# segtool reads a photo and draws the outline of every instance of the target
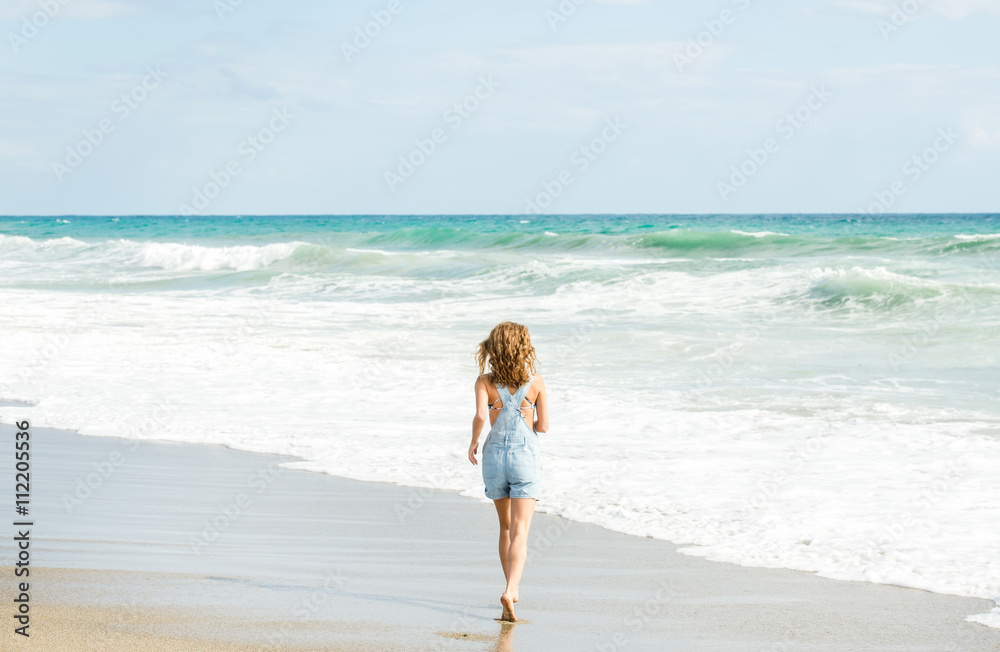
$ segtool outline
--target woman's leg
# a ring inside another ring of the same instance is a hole
[[[528,535],[536,501],[532,498],[512,498],[510,502],[510,544],[507,557],[507,585],[504,593],[501,598],[501,602],[504,608],[503,620],[516,620],[512,606],[518,599],[518,587],[526,560]]]
[[[510,539],[509,535],[510,527],[510,498],[501,498],[494,501],[498,516],[500,529],[498,548],[500,559],[506,581],[508,578],[508,552],[510,545]]]

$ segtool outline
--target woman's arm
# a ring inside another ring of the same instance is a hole
[[[476,413],[473,419],[472,428],[472,439],[469,448],[468,457],[473,466],[478,464],[475,456],[478,451],[478,444],[481,432],[488,418],[488,394],[485,382],[481,376],[476,379],[474,388],[476,401]]]
[[[541,375],[537,375],[535,382],[538,386],[539,392],[535,399],[536,417],[534,424],[534,430],[538,433],[543,433],[547,432],[549,425],[548,414],[547,397],[544,380]]]

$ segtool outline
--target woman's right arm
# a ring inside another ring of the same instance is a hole
[[[535,432],[539,433],[543,433],[547,432],[549,425],[548,414],[547,397],[544,379],[540,375],[536,376],[539,392],[535,400],[536,416],[534,427]]]

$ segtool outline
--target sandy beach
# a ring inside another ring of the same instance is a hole
[[[388,650],[839,650],[995,650],[1000,648],[1000,631],[964,621],[965,615],[987,611],[992,603],[889,586],[828,580],[803,572],[748,568],[677,554],[672,543],[625,535],[543,514],[536,515],[518,614],[525,622],[513,626],[497,623],[502,576],[495,555],[493,506],[449,492],[361,482],[279,467],[291,458],[234,451],[223,447],[91,437],[56,430],[34,429],[30,642],[4,628],[4,649],[61,650],[237,650],[260,649]],[[9,605],[14,593],[12,536],[3,536],[1,596]],[[0,457],[0,473],[11,475],[11,455]],[[12,427],[2,426],[3,439],[11,441]]]

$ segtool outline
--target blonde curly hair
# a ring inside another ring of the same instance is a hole
[[[489,366],[493,384],[519,387],[526,383],[536,370],[536,354],[526,326],[511,322],[503,322],[494,327],[487,338],[479,343],[475,356],[481,377]]]

